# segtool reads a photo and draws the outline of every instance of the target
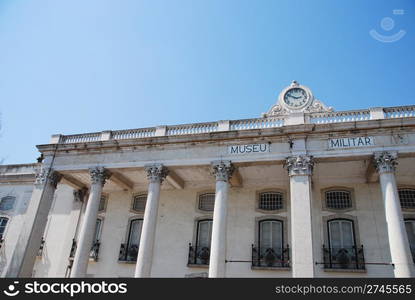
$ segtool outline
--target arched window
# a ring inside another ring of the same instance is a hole
[[[280,261],[282,257],[283,251],[283,222],[278,220],[264,220],[259,222],[259,252],[260,256],[264,259],[266,264],[272,266],[274,261]]]
[[[197,221],[197,226],[195,246],[189,245],[189,255],[188,264],[203,265],[209,265],[212,229],[212,219],[204,219]]]
[[[356,245],[354,222],[348,219],[333,219],[328,221],[327,225],[328,227],[328,241],[329,245],[328,248],[323,247],[325,267],[327,268],[344,269],[364,269],[365,267],[364,263],[363,248],[358,248]]]
[[[4,239],[3,238],[4,233],[8,222],[9,220],[9,219],[4,217],[0,217],[0,240]]]
[[[198,204],[198,208],[203,211],[207,211],[209,212],[214,210],[215,194],[216,193],[206,193],[199,195]]]
[[[204,219],[206,220],[202,220],[198,221],[197,229],[197,233],[196,244],[199,249],[206,247],[210,249],[212,230],[212,225],[213,223],[211,219]]]
[[[402,188],[398,190],[399,197],[401,205],[402,208],[407,209],[415,209],[415,189],[403,188]]]
[[[329,239],[329,244],[330,248],[335,249],[350,248],[355,246],[353,221],[345,219],[336,219],[328,221],[328,225]]]
[[[1,198],[0,203],[0,211],[6,211],[11,210],[13,209],[16,198],[13,196],[4,196],[6,197]]]
[[[132,210],[136,212],[143,213],[145,210],[146,202],[147,198],[147,194],[142,194],[134,196],[132,206]]]
[[[326,206],[327,208],[337,210],[341,210],[345,209],[352,208],[352,200],[351,193],[350,191],[342,190],[333,190],[329,191],[325,191],[325,200]]]
[[[412,255],[414,261],[415,263],[415,219],[408,219],[406,220],[405,221],[405,226],[407,233],[410,246]]]
[[[129,223],[128,234],[126,243],[121,245],[119,261],[136,261],[138,253],[143,221],[142,219],[132,219]]]
[[[283,194],[280,192],[263,192],[259,194],[259,201],[258,208],[262,210],[271,211],[279,210],[283,209]]]

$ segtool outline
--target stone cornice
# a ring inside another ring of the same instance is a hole
[[[311,138],[321,135],[333,134],[345,132],[353,132],[357,130],[382,130],[382,131],[393,128],[415,128],[415,117],[400,119],[391,119],[373,120],[354,122],[333,123],[327,124],[304,124],[262,129],[257,129],[207,133],[179,136],[170,136],[152,137],[123,140],[113,140],[94,142],[71,144],[59,144],[56,152],[66,152],[71,151],[84,152],[88,152],[94,149],[118,149],[126,147],[173,144],[192,143],[197,142],[201,143],[205,142],[234,140],[239,139],[266,138],[281,138],[294,137],[297,135],[306,135]],[[36,146],[40,152],[47,154],[55,152],[56,144],[45,144]]]

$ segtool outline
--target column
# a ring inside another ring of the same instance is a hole
[[[379,174],[386,219],[387,225],[389,244],[392,262],[394,265],[394,271],[395,277],[414,277],[415,275],[414,265],[412,259],[410,248],[402,214],[395,176],[395,171],[397,163],[397,153],[381,152],[379,153],[375,153],[374,160],[376,168]]]
[[[145,170],[149,181],[148,193],[144,215],[142,230],[140,240],[139,249],[135,273],[135,277],[151,277],[151,271],[156,228],[161,184],[168,174],[168,169],[161,164],[154,164],[145,166]]]
[[[49,212],[54,198],[54,194],[58,183],[62,176],[49,167],[43,166],[36,174],[34,187],[31,198],[24,220],[23,226],[6,272],[6,277],[31,277],[37,254],[40,247],[41,241],[46,225]]]
[[[234,171],[234,167],[230,161],[219,161],[215,162],[212,162],[212,172],[216,179],[216,187],[214,208],[210,254],[209,273],[209,278],[225,277],[226,244],[227,244],[226,236],[227,224],[227,211],[228,201],[229,181]]]
[[[88,265],[89,257],[93,242],[96,223],[102,191],[105,182],[109,177],[109,173],[104,167],[94,167],[89,170],[91,178],[91,187],[85,212],[78,236],[77,246],[70,276],[72,278],[85,277]]]
[[[311,177],[314,163],[312,156],[300,155],[287,158],[285,166],[287,168],[290,179],[291,222],[291,256],[293,277],[314,277],[314,260],[313,256],[312,229],[312,210],[311,203],[312,199],[311,188]]]

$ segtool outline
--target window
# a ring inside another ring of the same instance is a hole
[[[415,209],[415,189],[410,189],[404,188],[406,189],[399,189],[398,192],[400,200],[401,206],[402,208],[409,209]]]
[[[203,211],[212,211],[214,210],[215,194],[216,193],[204,193],[206,194],[201,194],[199,197],[199,203],[198,208]]]
[[[259,209],[270,211],[278,210],[283,209],[283,194],[279,192],[261,192],[259,196]]]
[[[210,249],[211,240],[212,228],[212,224],[213,224],[212,220],[200,220],[202,221],[198,221],[197,232],[197,236],[196,243],[197,247],[201,249],[201,248],[206,247]]]
[[[106,207],[106,200],[107,200],[106,196],[102,195],[100,200],[99,207],[98,211],[101,212],[105,211]]]
[[[1,197],[0,204],[0,209],[1,211],[5,211],[12,210],[13,209],[16,198],[12,196],[6,196],[2,198]]]
[[[130,221],[129,226],[128,234],[126,243],[121,245],[119,261],[136,261],[137,259],[140,240],[143,220],[141,219],[134,219]]]
[[[351,192],[347,191],[338,190],[334,191],[329,191],[325,192],[325,197],[326,207],[331,209],[340,210],[350,208],[352,208],[352,203]]]
[[[8,221],[8,218],[2,217],[0,217],[0,240],[4,238],[3,237]]]
[[[327,249],[323,244],[324,265],[326,269],[365,269],[365,265],[363,251],[363,247],[357,248],[355,240],[355,236],[354,221],[347,219],[333,219],[327,222],[328,230],[328,241],[329,245]]]
[[[99,241],[100,239],[100,234],[102,221],[101,219],[97,219],[95,228],[94,239],[94,243]]]
[[[96,261],[98,260],[98,256],[100,245],[100,237],[102,224],[102,220],[97,218],[96,223],[94,235],[94,238],[90,253],[90,258]]]
[[[134,196],[132,206],[132,210],[136,211],[137,212],[144,212],[146,204],[147,196],[146,194],[140,194],[142,195],[138,195]]]
[[[283,222],[279,220],[264,220],[259,222],[258,243],[258,247],[253,247],[252,259],[252,266],[257,267],[289,267],[289,256],[288,249],[284,249],[283,244]]]
[[[409,220],[405,220],[405,226],[407,233],[411,251],[414,262],[415,262],[415,219],[407,219]]]
[[[195,246],[189,245],[189,250],[188,265],[208,265],[210,257],[210,249],[212,229],[212,219],[205,219],[197,221],[196,237],[196,241]]]

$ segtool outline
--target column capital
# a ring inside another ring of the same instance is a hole
[[[106,169],[103,167],[93,167],[89,169],[89,171],[91,178],[91,183],[94,184],[100,184],[103,186],[105,183],[108,178],[109,180],[110,174],[110,172]]]
[[[302,175],[304,175],[311,176],[313,171],[314,163],[314,159],[312,156],[302,155],[297,155],[299,156],[295,156],[287,157],[284,166],[288,171],[289,176]]]
[[[157,182],[161,184],[167,176],[169,171],[168,172],[168,168],[161,164],[149,164],[151,165],[147,165],[144,167],[147,174],[147,177],[150,182]]]
[[[376,152],[374,155],[374,164],[379,174],[386,173],[391,173],[395,172],[396,168],[397,163],[398,165],[397,158],[397,153],[395,152],[389,152],[385,151],[383,152]]]
[[[233,174],[235,169],[231,161],[214,161],[211,163],[212,173],[216,178],[216,181],[223,181],[228,182],[230,178],[231,178]]]
[[[62,177],[62,175],[50,168],[42,168],[37,170],[36,169],[35,178],[35,185],[39,186],[44,184],[47,182],[53,186],[55,189]]]

